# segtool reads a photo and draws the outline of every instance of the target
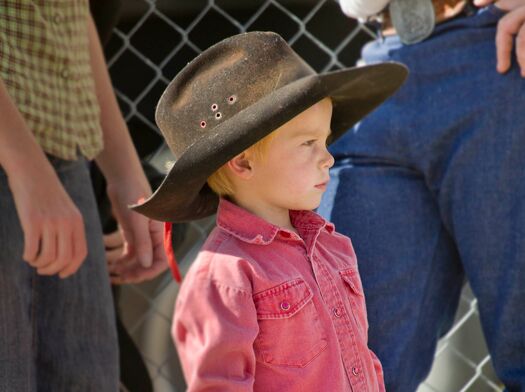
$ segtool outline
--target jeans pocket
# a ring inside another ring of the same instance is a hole
[[[365,298],[361,280],[358,272],[356,268],[351,268],[338,271],[345,284],[348,289],[349,294],[348,298],[351,306],[352,314],[361,334],[366,339],[368,331],[368,324],[366,306]]]
[[[257,360],[266,364],[293,367],[304,367],[322,352],[327,346],[327,338],[318,315],[313,299],[313,293],[304,280],[300,279],[295,279],[258,293],[253,296],[257,312],[257,316],[260,330],[254,344],[255,353]]]

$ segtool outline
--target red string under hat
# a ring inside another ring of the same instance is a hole
[[[179,283],[181,284],[182,278],[177,262],[173,248],[172,243],[172,222],[164,222],[164,246],[173,278]]]

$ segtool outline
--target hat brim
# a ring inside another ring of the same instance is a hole
[[[207,178],[228,161],[323,98],[328,97],[332,99],[333,109],[331,125],[332,132],[331,143],[394,93],[406,79],[408,72],[406,67],[397,63],[382,63],[374,65],[352,68],[304,77],[275,91],[216,126],[213,133],[204,137],[192,145],[177,159],[162,183],[152,196],[141,204],[130,206],[133,210],[155,220],[177,222],[189,221],[206,217],[216,212],[219,199],[206,184]]]

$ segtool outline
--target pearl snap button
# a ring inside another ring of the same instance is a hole
[[[280,307],[283,311],[286,311],[290,309],[290,303],[286,301],[282,301],[284,302],[281,302]]]
[[[342,315],[342,313],[340,309],[336,307],[337,308],[333,308],[333,313],[335,317],[340,318]]]
[[[356,376],[360,373],[359,372],[358,368],[354,367],[352,369],[352,373],[355,377]]]

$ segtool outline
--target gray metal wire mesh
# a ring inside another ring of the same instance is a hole
[[[132,134],[156,129],[153,116],[155,105],[162,92],[174,75],[189,61],[204,49],[229,35],[252,30],[272,30],[279,33],[319,72],[354,65],[358,59],[361,46],[375,36],[372,30],[343,16],[334,0],[243,0],[126,0],[121,22],[115,30],[107,48],[107,58],[118,99]],[[177,356],[170,338],[171,317],[177,286],[167,273],[152,281],[139,285],[125,286],[119,298],[123,320],[142,353],[158,392],[181,391],[185,388]],[[455,324],[451,331],[440,341],[431,373],[418,392],[491,391],[503,391],[493,370],[480,328],[476,300],[467,286],[463,292]],[[214,222],[212,218],[188,224],[185,242],[176,251],[183,271],[187,269]],[[172,158],[166,148],[162,147],[151,156],[151,161],[164,172],[169,166]]]

